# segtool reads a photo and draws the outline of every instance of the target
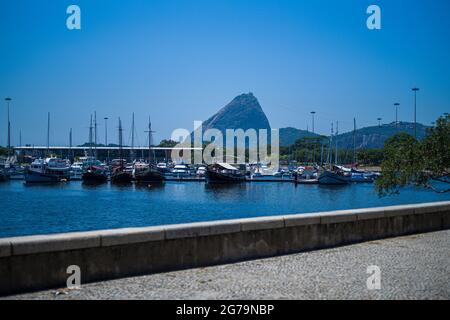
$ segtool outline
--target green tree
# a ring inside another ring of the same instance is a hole
[[[399,192],[400,188],[409,185],[414,185],[429,188],[437,192],[450,192],[450,179],[449,175],[450,161],[450,118],[448,114],[436,120],[436,126],[432,128],[428,129],[426,136],[422,141],[418,141],[411,136],[405,133],[400,133],[392,137],[386,141],[384,149],[384,159],[381,165],[382,173],[381,177],[376,181],[376,190],[382,196]],[[439,187],[435,186],[438,181]]]
[[[165,140],[162,140],[158,146],[159,147],[169,147],[167,148],[175,147],[178,143],[172,140],[168,140],[164,139]]]

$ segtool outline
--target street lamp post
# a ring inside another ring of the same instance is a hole
[[[5,99],[7,106],[7,120],[8,124],[7,133],[7,142],[8,156],[10,153],[11,143],[10,132],[11,128],[10,123],[10,103],[12,100],[11,98],[7,97]]]
[[[377,118],[378,122],[378,126],[381,127],[381,122],[382,118]]]
[[[107,123],[108,117],[104,117],[105,123],[105,146],[107,149],[107,163],[109,163],[109,155],[108,142],[107,127]]]
[[[314,120],[316,112],[315,111],[311,111],[312,119],[312,133],[315,133]]]
[[[395,109],[395,119],[396,127],[398,130],[398,108],[400,104],[398,103],[394,103]]]
[[[412,90],[414,93],[414,135],[416,140],[417,138],[417,120],[416,116],[417,96],[417,91],[421,90],[420,89],[416,87],[412,88]]]

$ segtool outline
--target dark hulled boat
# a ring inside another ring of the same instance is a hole
[[[124,161],[122,157],[122,130],[123,132],[121,121],[119,117],[119,166],[114,168],[111,177],[111,183],[116,184],[128,184],[132,182],[132,173],[127,171],[125,171],[124,165]]]
[[[242,168],[238,169],[227,163],[217,163],[207,167],[206,175],[206,181],[209,183],[225,183],[223,184],[232,183],[240,183],[246,181],[246,172]]]
[[[146,182],[160,183],[164,182],[165,178],[163,173],[153,166],[148,166],[150,167],[135,172],[134,178],[137,183],[148,183]]]
[[[98,184],[107,182],[108,178],[106,170],[104,168],[96,166],[90,166],[83,172],[82,177],[83,183],[92,184]]]
[[[114,168],[111,177],[111,182],[115,184],[128,184],[132,182],[132,174],[123,170],[122,168]]]

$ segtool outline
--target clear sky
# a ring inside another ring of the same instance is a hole
[[[152,118],[156,141],[168,137],[175,128],[192,129],[194,120],[205,120],[239,93],[252,92],[259,100],[272,126],[276,128],[290,126],[305,129],[308,123],[311,129],[310,110],[316,110],[316,132],[329,133],[330,121],[339,121],[340,131],[351,130],[354,116],[359,126],[375,125],[379,116],[386,122],[394,121],[394,102],[400,102],[399,116],[402,121],[413,121],[413,101],[412,86],[419,86],[418,105],[418,120],[428,125],[441,114],[450,111],[450,0],[344,0],[340,1],[306,0],[87,0],[0,0],[0,94],[2,98],[0,118],[0,145],[6,145],[6,109],[3,97],[12,96],[11,115],[13,144],[18,144],[20,129],[23,143],[45,144],[47,111],[51,112],[51,144],[68,144],[69,127],[74,129],[74,143],[79,144],[88,140],[89,114],[98,111],[100,143],[104,141],[103,117],[109,116],[109,142],[117,142],[117,117],[122,117],[125,129],[125,142],[129,143],[132,110],[136,113],[136,127],[139,143],[144,144],[148,115]],[[368,30],[366,26],[366,9],[371,4],[380,5],[382,12],[382,30]],[[69,31],[66,27],[66,9],[72,3],[81,7],[82,30]]]

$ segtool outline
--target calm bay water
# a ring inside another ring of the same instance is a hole
[[[209,186],[200,182],[169,182],[159,187],[144,187],[132,186],[120,187],[108,184],[93,187],[84,185],[80,182],[73,182],[54,185],[26,185],[20,180],[0,184],[0,237],[118,228],[158,225],[202,221],[312,212],[426,202],[450,200],[450,194],[437,194],[429,190],[409,188],[404,190],[398,195],[380,198],[376,195],[372,184],[353,184],[349,186],[330,187],[315,185],[294,185],[290,183],[246,183],[238,185],[220,186]]]

